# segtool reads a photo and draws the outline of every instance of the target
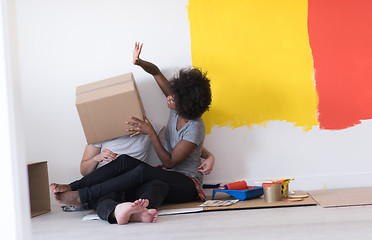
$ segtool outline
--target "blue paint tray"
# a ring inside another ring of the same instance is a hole
[[[214,199],[216,193],[218,192],[222,192],[226,193],[231,196],[232,196],[241,201],[251,199],[257,198],[261,197],[264,193],[263,191],[263,187],[259,186],[247,186],[249,187],[245,190],[233,190],[217,189],[213,189],[213,192],[212,199]]]

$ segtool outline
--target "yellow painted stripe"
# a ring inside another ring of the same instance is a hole
[[[307,0],[250,0],[246,1],[228,0],[189,0],[189,14],[191,37],[192,61],[194,66],[200,67],[209,73],[212,83],[213,102],[210,111],[204,114],[203,118],[206,124],[208,134],[214,125],[236,128],[245,125],[262,124],[270,120],[281,120],[295,123],[295,126],[301,126],[307,131],[317,124],[317,108],[318,100],[313,79],[313,64],[307,29]]]

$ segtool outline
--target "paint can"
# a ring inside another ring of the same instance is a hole
[[[288,188],[289,190],[289,183],[291,180],[295,180],[293,178],[291,179],[284,179],[278,180],[274,183],[282,183],[282,194],[284,199],[287,199],[289,195],[288,192],[289,192]]]
[[[288,197],[289,179],[287,179],[280,181],[282,184],[282,195],[284,199],[287,199]]]
[[[262,186],[264,190],[264,198],[265,202],[272,202],[281,201],[282,197],[283,199],[282,190],[282,183],[276,182],[272,182],[274,183],[263,183]]]

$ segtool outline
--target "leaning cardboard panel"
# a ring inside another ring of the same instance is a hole
[[[30,198],[31,214],[31,218],[41,214],[45,213],[50,212],[51,208],[50,202],[49,187],[48,172],[47,161],[39,162],[28,163],[28,167],[29,189]]]
[[[76,105],[83,128],[88,145],[89,144],[95,143],[115,138],[129,134],[126,130],[129,127],[124,123],[129,120],[131,115],[143,120],[144,110],[132,73],[126,74],[103,80],[77,87],[76,92]]]

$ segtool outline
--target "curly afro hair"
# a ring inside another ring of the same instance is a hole
[[[211,92],[210,81],[207,77],[207,73],[203,73],[200,69],[196,68],[189,69],[180,69],[178,76],[175,76],[171,82],[171,88],[173,96],[175,99],[175,104],[177,113],[182,117],[191,120],[201,117],[204,112],[208,110],[211,103],[212,96]]]

